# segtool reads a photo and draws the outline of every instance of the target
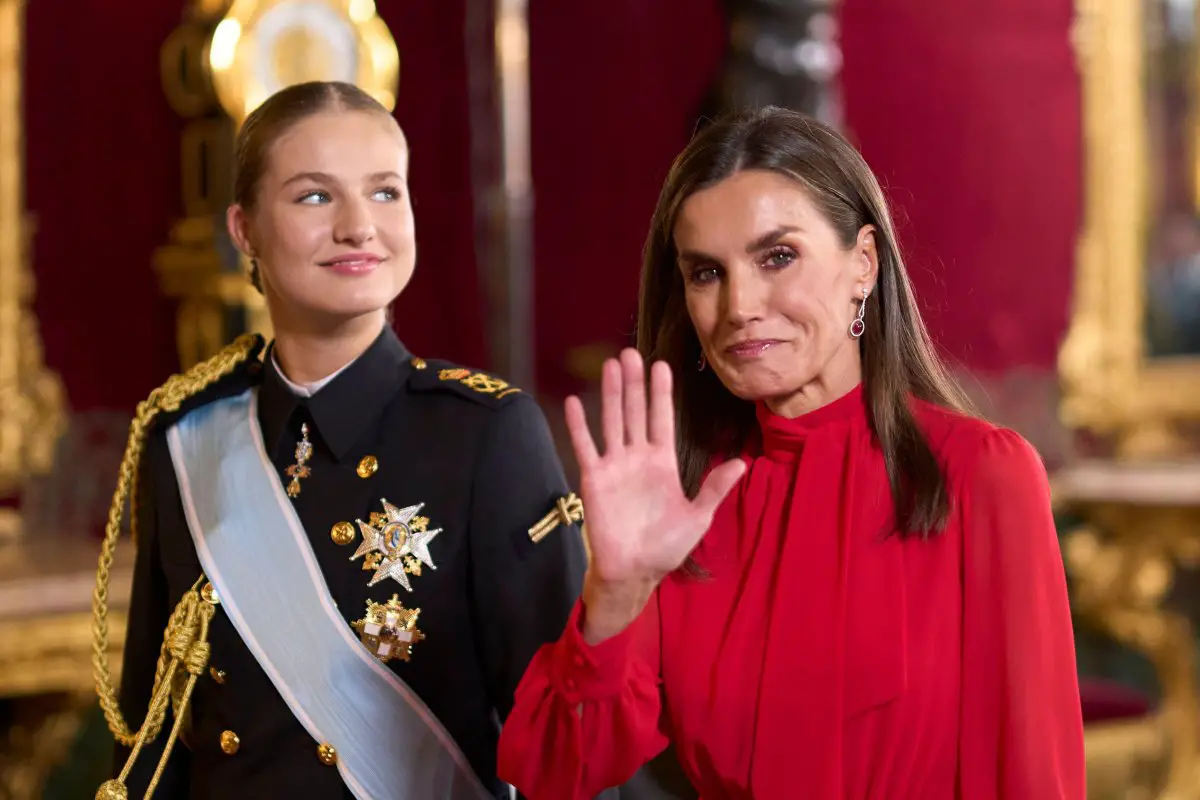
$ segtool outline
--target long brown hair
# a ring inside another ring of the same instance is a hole
[[[762,110],[727,115],[707,125],[676,159],[662,189],[645,248],[638,312],[637,347],[645,360],[665,360],[676,377],[678,455],[682,481],[688,494],[694,496],[713,457],[737,455],[757,431],[754,405],[729,393],[712,371],[695,369],[702,351],[687,312],[673,233],[680,206],[689,196],[745,169],[769,170],[795,181],[804,188],[847,248],[852,247],[863,225],[874,225],[879,267],[877,284],[866,307],[865,331],[860,341],[869,422],[882,453],[893,497],[895,528],[902,536],[925,536],[943,529],[951,511],[946,478],[909,405],[912,397],[965,413],[967,401],[938,356],[917,307],[884,193],[864,159],[836,130],[803,114],[770,106]]]
[[[350,83],[334,81],[313,81],[288,86],[270,96],[247,116],[238,132],[235,147],[234,201],[248,212],[254,209],[262,177],[266,170],[271,148],[278,139],[306,118],[325,111],[354,111],[377,113],[390,119],[394,119],[386,108],[362,89]],[[256,263],[252,263],[250,279],[258,291],[262,291],[261,277]]]

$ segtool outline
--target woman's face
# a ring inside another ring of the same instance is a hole
[[[685,290],[686,306],[706,359],[724,385],[742,400],[765,400],[776,413],[792,416],[835,399],[862,380],[858,346],[849,331],[865,291],[873,288],[877,267],[873,226],[864,226],[849,250],[800,184],[768,170],[745,170],[690,196],[682,205],[673,233]]]
[[[408,283],[416,266],[413,214],[407,190],[408,149],[402,133],[391,118],[378,113],[332,110],[311,115],[292,126],[270,146],[253,209],[231,206],[228,217],[230,232],[241,250],[257,259],[268,303],[277,326],[283,317],[301,324],[335,323],[386,309]]]

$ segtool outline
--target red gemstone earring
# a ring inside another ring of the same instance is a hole
[[[849,329],[850,336],[855,339],[861,337],[865,331],[865,310],[867,299],[870,291],[864,287],[862,293],[862,299],[856,317],[852,322]]]

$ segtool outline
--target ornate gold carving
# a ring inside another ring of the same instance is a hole
[[[291,84],[314,80],[346,80],[359,86],[390,110],[395,105],[399,76],[399,56],[395,41],[383,20],[377,15],[374,0],[327,0],[319,5],[301,0],[231,0],[216,23],[203,69],[211,78],[211,82],[225,112],[238,123],[271,94]]]
[[[34,283],[30,262],[31,226],[26,216],[24,191],[22,87],[23,81],[24,0],[0,0],[0,498],[18,495],[30,476],[48,473],[53,465],[55,446],[65,430],[64,390],[58,376],[45,368],[37,325],[31,306]],[[13,509],[0,509],[0,539],[16,537],[21,531],[20,513]]]
[[[163,90],[175,111],[187,119],[181,138],[181,202],[184,217],[173,226],[169,242],[155,252],[153,261],[163,293],[179,300],[176,322],[176,341],[181,367],[186,369],[216,353],[238,330],[227,330],[230,309],[246,319],[244,329],[269,336],[271,331],[263,298],[247,280],[248,263],[233,252],[220,221],[232,197],[233,149],[234,125],[221,114],[215,95],[200,65],[213,22],[210,14],[195,13],[169,36],[161,51]]]
[[[1076,19],[1071,33],[1082,77],[1085,184],[1084,229],[1077,246],[1072,319],[1057,362],[1062,383],[1061,418],[1070,427],[1088,429],[1112,437],[1119,455],[1136,459],[1176,455],[1183,445],[1172,429],[1176,421],[1200,419],[1200,358],[1147,359],[1144,332],[1147,233],[1150,227],[1150,157],[1146,127],[1144,43],[1146,24],[1144,3],[1123,0],[1076,0]]]
[[[1133,798],[1154,798],[1153,787],[1161,784],[1169,751],[1161,718],[1154,715],[1139,718],[1090,724],[1085,731],[1087,800],[1129,800]]]
[[[42,797],[47,779],[68,757],[90,704],[90,693],[56,694],[15,700],[13,718],[6,729],[3,743],[0,747],[0,796],[14,800],[31,800]]]
[[[93,680],[87,659],[91,651],[90,604],[94,562],[91,553],[62,536],[51,535],[27,536],[0,549],[0,696],[7,700],[12,714],[5,741],[0,742],[0,797],[26,800],[41,797],[44,781],[62,762],[76,734],[81,717],[92,707]],[[128,603],[133,566],[132,551],[122,551],[113,565],[109,654],[119,656],[125,637],[124,611]]]
[[[1138,781],[1122,788],[1133,796],[1172,798],[1195,797],[1196,778],[1200,775],[1200,739],[1196,723],[1200,710],[1195,675],[1195,634],[1187,617],[1163,606],[1174,580],[1177,565],[1193,567],[1200,563],[1200,463],[1147,465],[1097,462],[1080,464],[1058,472],[1053,483],[1056,503],[1084,516],[1086,524],[1066,535],[1064,547],[1065,564],[1072,579],[1072,603],[1080,618],[1098,626],[1123,644],[1145,655],[1154,665],[1162,691],[1161,711],[1124,739],[1139,752],[1124,754],[1129,779]],[[1102,755],[1088,750],[1089,771]],[[1144,768],[1131,768],[1135,761]],[[1111,746],[1113,737],[1103,739]]]
[[[328,43],[304,28],[292,27],[280,33],[271,58],[274,73],[291,83],[299,83],[326,79],[333,69],[334,58]]]

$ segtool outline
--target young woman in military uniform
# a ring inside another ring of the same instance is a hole
[[[534,399],[494,376],[411,355],[390,328],[387,309],[412,276],[415,260],[413,218],[406,185],[408,147],[393,117],[365,93],[344,83],[311,83],[282,90],[251,114],[238,134],[236,195],[227,220],[235,244],[249,256],[272,317],[274,342],[246,336],[209,361],[167,382],[138,407],[101,556],[97,590],[96,667],[101,703],[119,743],[118,773],[97,795],[208,798],[490,798],[508,791],[494,775],[497,735],[523,671],[538,646],[557,638],[579,593],[585,558],[579,527],[583,509],[566,484],[548,428]],[[138,553],[118,705],[106,658],[108,573],[127,495],[131,495]]]

